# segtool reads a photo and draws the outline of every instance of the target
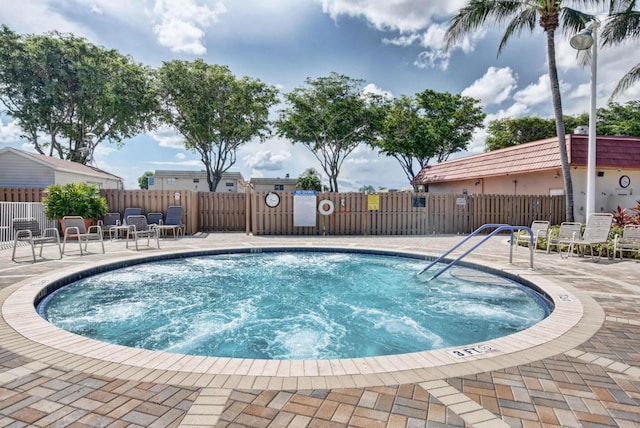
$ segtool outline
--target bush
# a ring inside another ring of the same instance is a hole
[[[85,183],[71,183],[64,185],[51,185],[45,190],[46,195],[43,199],[45,214],[49,219],[61,219],[65,216],[80,216],[86,219],[101,219],[108,210],[106,199],[100,195],[97,186]]]

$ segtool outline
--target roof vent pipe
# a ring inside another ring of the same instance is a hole
[[[588,135],[589,131],[588,126],[582,125],[576,127],[573,133],[579,135]]]

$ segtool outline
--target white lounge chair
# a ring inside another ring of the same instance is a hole
[[[608,241],[613,219],[613,215],[608,213],[596,213],[590,215],[588,219],[582,236],[566,240],[561,240],[557,243],[560,245],[564,244],[568,246],[567,257],[573,254],[574,248],[578,247],[579,254],[583,256],[586,254],[586,249],[589,248],[589,255],[595,263],[600,260],[602,249],[600,249],[597,256],[594,254],[594,245],[605,245]],[[563,253],[559,247],[560,256],[564,258]]]
[[[548,237],[546,253],[549,254],[552,247],[555,246],[558,252],[561,252],[559,242],[562,241],[572,240],[576,238],[581,236],[582,224],[578,222],[562,222],[558,231],[554,233],[551,231]]]
[[[623,230],[622,236],[616,234],[614,241],[614,252],[613,256],[615,260],[615,258],[617,253],[619,253],[621,261],[623,258],[623,251],[638,251],[640,254],[640,225],[626,225]]]
[[[550,221],[534,220],[530,227],[533,234],[534,250],[537,249],[538,243],[540,239],[548,239],[549,233]],[[531,237],[527,230],[519,232],[515,238],[516,250],[521,243],[529,246],[531,241]]]

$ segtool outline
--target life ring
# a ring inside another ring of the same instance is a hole
[[[321,200],[318,206],[318,209],[319,213],[326,216],[330,215],[334,212],[335,208],[334,203],[330,200]]]

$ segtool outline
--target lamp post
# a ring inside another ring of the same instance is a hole
[[[590,94],[589,126],[588,143],[587,176],[587,186],[585,211],[585,220],[591,214],[595,212],[595,187],[596,165],[596,94],[597,72],[597,30],[599,26],[599,21],[591,21],[587,27],[572,37],[569,44],[575,49],[580,50],[586,50],[591,48],[591,71]]]

